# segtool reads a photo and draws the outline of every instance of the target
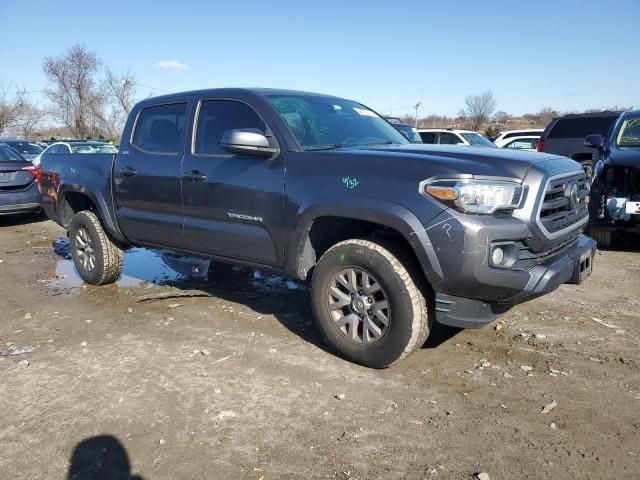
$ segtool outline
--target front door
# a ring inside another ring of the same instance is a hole
[[[232,129],[257,129],[270,137],[268,127],[258,114],[248,105],[237,100],[221,99],[203,99],[198,108],[192,147],[186,152],[183,164],[183,179],[182,184],[185,221],[184,228],[186,242],[190,251],[271,265],[283,266],[284,262],[282,230],[284,175],[284,155],[280,153],[268,158],[227,152],[221,145],[221,139],[224,132]]]
[[[116,202],[120,227],[126,236],[134,241],[178,248],[184,248],[182,204],[181,191],[181,165],[184,149],[187,115],[189,105],[187,101],[145,107],[139,112],[130,144],[118,154],[114,173]]]

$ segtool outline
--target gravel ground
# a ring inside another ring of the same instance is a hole
[[[0,286],[2,294],[0,320],[0,476],[7,479],[128,478],[129,473],[147,479],[272,478],[429,478],[466,479],[485,471],[492,480],[535,478],[640,479],[640,251],[599,251],[591,279],[581,285],[565,285],[552,294],[517,307],[485,329],[461,331],[436,327],[424,348],[396,367],[379,372],[348,363],[325,350],[314,327],[307,287],[269,274],[212,265],[208,276],[206,262],[193,263],[159,252],[137,249],[127,253],[123,278],[115,286],[99,287],[84,286],[72,269],[63,230],[50,221],[0,217]],[[107,468],[113,475],[100,476]]]

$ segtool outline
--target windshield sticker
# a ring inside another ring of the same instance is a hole
[[[362,116],[373,117],[377,117],[377,113],[376,115],[375,112],[372,111],[367,109],[359,108],[354,107],[353,110],[357,113]]]
[[[356,178],[352,178],[349,176],[342,178],[342,182],[346,187],[348,189],[353,189],[357,187],[360,183],[358,179]]]

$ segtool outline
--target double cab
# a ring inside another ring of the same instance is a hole
[[[399,361],[423,345],[434,322],[460,327],[482,327],[513,306],[549,292],[566,283],[581,283],[591,272],[595,242],[581,233],[588,220],[586,176],[578,163],[564,157],[499,149],[414,144],[373,110],[358,102],[321,94],[274,89],[213,89],[174,94],[143,100],[133,108],[122,133],[119,153],[83,155],[44,153],[41,165],[41,202],[48,216],[68,230],[75,267],[87,283],[101,285],[116,281],[121,272],[124,249],[135,246],[170,249],[183,254],[279,272],[311,283],[311,300],[318,328],[329,345],[343,357],[370,367],[385,368]]]

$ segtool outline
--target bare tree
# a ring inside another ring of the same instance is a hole
[[[502,111],[497,111],[493,117],[493,120],[497,123],[501,125],[506,125],[507,122],[512,116],[506,112]]]
[[[11,86],[6,87],[2,84],[0,84],[0,134],[6,130],[7,130],[18,125],[20,118],[24,111],[26,102],[26,93],[24,89],[16,89],[15,94],[10,94]]]
[[[105,101],[104,93],[96,81],[96,77],[101,61],[95,53],[90,51],[83,45],[76,44],[63,55],[56,57],[45,57],[43,64],[43,71],[51,86],[44,92],[53,105],[57,115],[73,134],[80,137],[84,137],[88,135],[95,136],[103,119],[102,109]]]
[[[471,130],[479,131],[483,125],[489,121],[496,108],[497,103],[491,89],[479,94],[470,95],[465,98],[465,108],[459,113],[465,120]]]
[[[127,116],[133,107],[137,84],[135,75],[129,70],[120,74],[115,73],[107,67],[104,87],[109,97],[122,111]]]
[[[551,108],[547,107],[540,110],[537,115],[539,117],[538,122],[540,126],[545,126],[549,124],[553,118],[559,115],[557,111],[556,111]]]
[[[43,121],[46,116],[46,112],[39,106],[31,102],[26,102],[19,118],[19,126],[21,134],[24,138],[33,138],[37,133],[41,126]]]
[[[114,107],[106,119],[105,129],[109,137],[116,138],[118,137],[135,102],[136,89],[137,85],[135,76],[130,70],[120,73],[115,73],[107,67],[104,78],[103,87],[107,98]]]

